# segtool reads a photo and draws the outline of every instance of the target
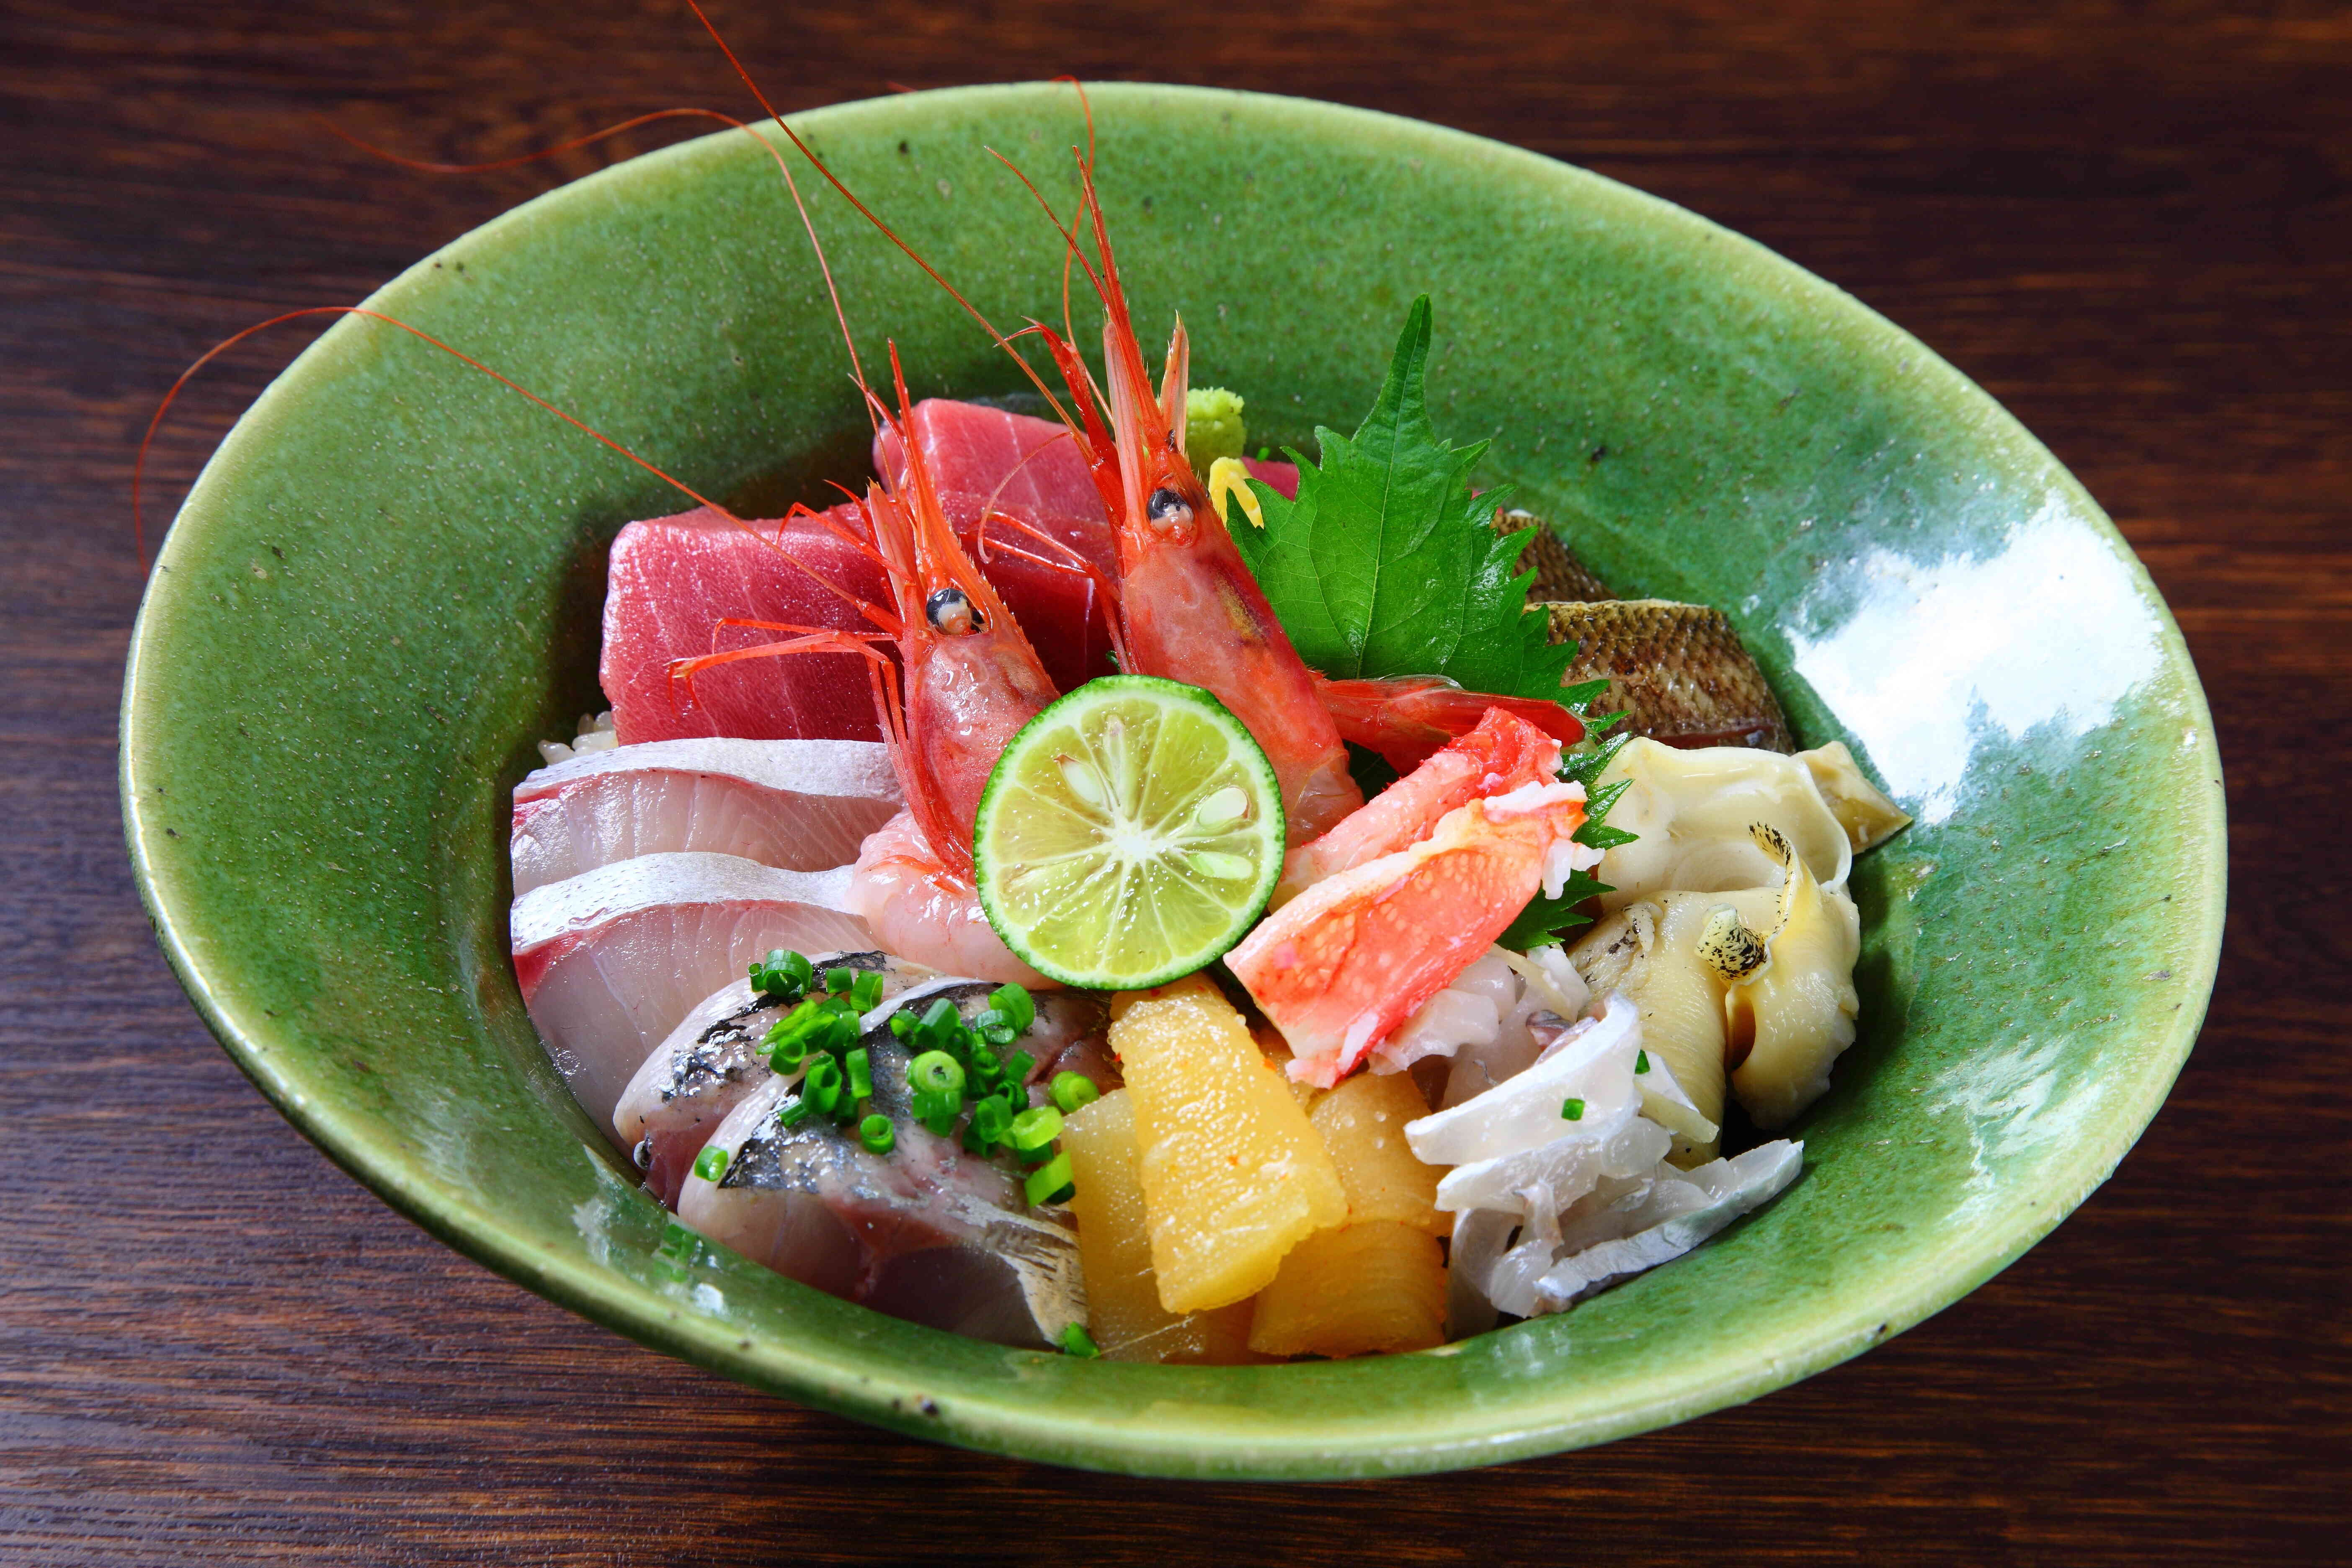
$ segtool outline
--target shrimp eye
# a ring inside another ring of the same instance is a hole
[[[1152,492],[1147,500],[1147,511],[1150,521],[1156,525],[1171,531],[1180,530],[1189,526],[1194,520],[1194,510],[1180,492],[1172,488],[1160,488]]]
[[[966,636],[982,630],[985,620],[963,591],[951,585],[932,591],[926,602],[926,619],[934,630],[949,636]]]

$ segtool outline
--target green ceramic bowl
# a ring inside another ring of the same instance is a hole
[[[2083,489],[1998,405],[1920,344],[1829,285],[1688,213],[1544,158],[1433,127],[1311,102],[1163,87],[1095,88],[1105,199],[1147,339],[1183,307],[1199,377],[1244,393],[1257,436],[1298,442],[1367,408],[1406,303],[1435,296],[1434,410],[1450,436],[1495,438],[1488,467],[1619,584],[1727,608],[1774,679],[1804,741],[1847,740],[1919,822],[1855,871],[1865,927],[1863,1035],[1803,1124],[1808,1172],[1779,1202],[1690,1257],[1563,1314],[1414,1356],[1212,1371],[1085,1363],[951,1338],[851,1307],[717,1251],[662,1257],[663,1216],[572,1104],[527,1022],[506,957],[508,793],[547,738],[593,705],[604,547],[622,522],[684,504],[645,472],[391,328],[347,319],[305,353],[248,412],[204,473],[160,556],[126,677],[122,782],[131,855],[168,956],[226,1049],[295,1124],[391,1204],[490,1267],[635,1339],[797,1400],[945,1441],[1071,1465],[1179,1476],[1358,1477],[1482,1464],[1615,1438],[1750,1398],[1853,1355],[1955,1300],[2044,1235],[2108,1173],[2152,1116],[2191,1045],[2213,975],[2225,886],[2222,790],[2208,710],[2173,622],[2136,561]],[[740,134],[642,157],[532,202],[418,264],[372,302],[479,356],[707,492],[762,510],[863,471],[864,428],[823,289],[769,160]],[[797,122],[853,184],[999,321],[1059,315],[1055,234],[985,148],[1013,155],[1066,206],[1079,107],[1067,88],[1017,86],[918,94],[821,110]],[[895,337],[921,394],[1006,393],[1015,374],[954,307],[827,193],[813,205],[868,353]]]

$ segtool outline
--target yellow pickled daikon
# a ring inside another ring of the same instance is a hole
[[[1286,1257],[1276,1279],[1257,1297],[1248,1343],[1252,1349],[1272,1355],[1316,1354],[1335,1357],[1431,1348],[1444,1342],[1448,1285],[1437,1239],[1424,1230],[1395,1222],[1373,1221],[1316,1234]]]
[[[1077,1222],[1092,1335],[1104,1356],[1113,1360],[1202,1364],[1240,1364],[1261,1359],[1246,1347],[1251,1309],[1245,1301],[1204,1313],[1177,1314],[1164,1308],[1160,1300],[1139,1169],[1132,1106],[1127,1090],[1116,1090],[1079,1109],[1064,1121],[1060,1147],[1071,1159],[1075,1194],[1068,1204]]]
[[[1260,1053],[1240,1015],[1210,981],[1196,975],[1155,991],[1128,994],[1117,1000],[1108,1041],[1121,1062],[1133,1110],[1139,1181],[1147,1213],[1150,1256],[1161,1305],[1171,1313],[1203,1311],[1245,1300],[1272,1281],[1285,1255],[1312,1233],[1343,1222],[1348,1202],[1333,1163],[1278,1069]]]
[[[1269,1355],[1311,1353],[1332,1357],[1429,1348],[1444,1342],[1448,1284],[1436,1237],[1451,1228],[1433,1203],[1441,1171],[1414,1158],[1403,1137],[1403,1124],[1428,1113],[1426,1103],[1408,1075],[1359,1074],[1318,1098],[1307,1116],[1333,1161],[1349,1205],[1346,1226],[1308,1237],[1285,1258],[1276,1278],[1258,1297],[1248,1344]]]
[[[1360,1073],[1317,1098],[1307,1116],[1333,1161],[1348,1201],[1349,1226],[1381,1220],[1401,1223],[1441,1236],[1450,1234],[1453,1218],[1437,1209],[1434,1199],[1442,1170],[1414,1157],[1402,1132],[1405,1123],[1428,1114],[1428,1106],[1410,1075]]]

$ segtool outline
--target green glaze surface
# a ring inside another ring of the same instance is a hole
[[[388,1201],[490,1267],[642,1341],[795,1399],[941,1440],[1079,1466],[1186,1476],[1351,1477],[1474,1465],[1610,1439],[1750,1398],[1853,1355],[1952,1301],[2022,1252],[2104,1179],[2155,1112],[2193,1040],[2214,971],[2225,880],[2221,775],[2203,697],[2170,616],[2096,505],[2026,432],[1948,364],[1835,289],[1684,211],[1543,158],[1425,125],[1301,101],[1150,86],[1094,89],[1105,198],[1148,350],[1180,303],[1193,333],[1195,377],[1246,395],[1255,442],[1354,426],[1412,296],[1435,296],[1433,410],[1452,439],[1495,438],[1484,474],[1556,521],[1602,574],[1633,590],[1723,605],[1766,664],[1807,743],[1844,738],[1920,824],[1861,864],[1863,1035],[1805,1121],[1807,1173],[1780,1201],[1690,1257],[1570,1311],[1422,1355],[1243,1369],[1142,1368],[1002,1349],[882,1319],[709,1248],[683,1261],[658,1255],[665,1220],[570,1101],[526,1019],[506,957],[508,791],[594,695],[604,547],[622,522],[687,504],[644,471],[390,327],[347,319],[297,361],[225,442],[180,515],[149,587],[126,679],[122,779],[131,850],[167,952],[218,1037],[291,1121]],[[766,155],[734,133],[642,158],[547,195],[429,257],[372,302],[488,362],[708,493],[762,510],[863,474],[864,426],[818,275]],[[1079,107],[1067,88],[1027,86],[919,94],[816,111],[795,124],[995,321],[1059,316],[1056,236],[985,148],[1014,156],[1066,206]],[[895,337],[919,395],[1015,391],[1014,370],[932,286],[826,192],[811,200],[868,361]]]

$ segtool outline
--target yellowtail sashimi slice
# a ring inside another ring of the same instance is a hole
[[[1282,868],[1286,831],[1278,782],[1265,754],[1239,721],[1205,690],[1158,678],[1122,675],[1091,681],[1042,710],[1015,738],[992,773],[974,826],[974,856],[980,900],[989,921],[1012,952],[1040,973],[1069,985],[1112,990],[1149,989],[1198,970],[1238,942],[1262,912]]]
[[[811,873],[776,868],[735,857],[703,852],[639,856],[532,891],[517,900],[510,912],[511,952],[525,1005],[555,1062],[592,1121],[609,1129],[617,1099],[636,1068],[695,1005],[775,947],[808,952],[869,950],[874,944],[865,922],[847,911],[849,868]]]
[[[586,752],[531,773],[516,787],[510,847],[517,895],[624,859],[655,853],[705,852],[730,854],[789,869],[819,871],[856,860],[861,842],[899,809],[899,787],[884,745],[867,741],[699,739],[653,742]]]

